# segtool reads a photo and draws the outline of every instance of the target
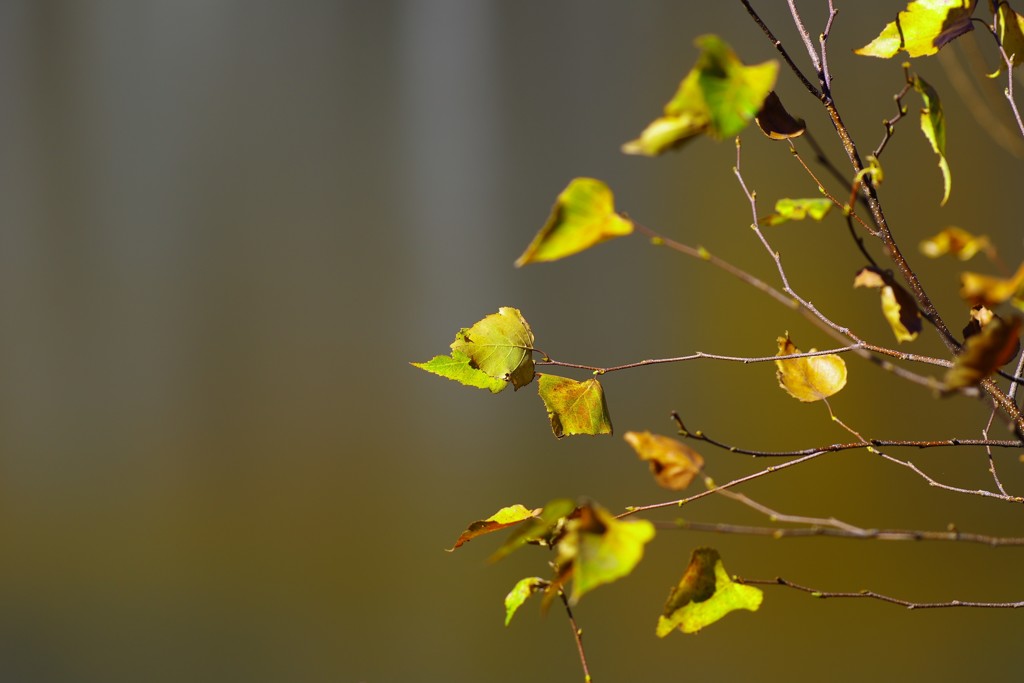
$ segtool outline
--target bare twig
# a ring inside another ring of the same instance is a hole
[[[908,609],[925,609],[965,607],[974,608],[997,608],[1012,609],[1024,607],[1024,601],[1012,602],[981,602],[958,600],[954,600],[943,602],[915,602],[893,597],[868,590],[863,590],[855,592],[838,592],[824,591],[796,584],[780,577],[768,580],[750,579],[739,577],[732,577],[736,582],[748,585],[779,585],[807,593],[814,597],[823,599],[832,598],[862,598],[873,599],[902,606]]]
[[[559,595],[565,607],[573,634],[583,670],[585,683],[592,683],[593,679],[590,673],[582,641],[582,630],[578,625],[575,619],[570,604],[563,590],[559,590]]]
[[[896,125],[908,112],[907,106],[903,104],[902,99],[909,91],[912,86],[912,81],[909,71],[909,64],[904,64],[904,71],[905,82],[903,87],[894,97],[897,107],[897,113],[891,118],[883,121],[885,132],[883,139],[873,153],[873,156],[877,158],[881,155],[888,143],[891,139]]]
[[[751,6],[747,0],[740,0],[750,15],[772,43],[781,56],[793,72],[811,94],[816,98],[820,100],[824,97],[817,87],[813,85],[794,62],[783,46],[781,41],[777,39],[760,17]]]

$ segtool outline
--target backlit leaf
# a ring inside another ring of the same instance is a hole
[[[952,226],[941,231],[935,235],[921,242],[919,246],[921,252],[927,256],[933,258],[949,254],[963,261],[969,260],[980,251],[986,252],[990,257],[994,255],[994,250],[987,236],[976,236],[969,232],[960,228]]]
[[[796,399],[806,402],[818,401],[837,393],[845,386],[847,379],[846,364],[840,356],[833,354],[825,355],[775,361],[777,368],[777,377],[780,387]],[[778,355],[791,355],[800,353],[787,332],[786,336],[778,338]]]
[[[711,548],[699,548],[693,551],[690,562],[679,584],[671,590],[662,614],[659,618],[656,633],[658,637],[664,637],[677,628],[684,633],[694,633],[724,617],[728,613],[737,609],[758,610],[763,599],[763,592],[758,588],[733,582],[725,570],[718,552]]]
[[[766,98],[774,86],[778,72],[778,63],[774,60],[751,66],[744,65],[727,44],[714,34],[697,37],[695,42],[701,53],[694,67],[682,81],[674,97],[664,108],[664,115],[648,125],[639,138],[623,145],[624,153],[654,156],[680,145],[698,135],[707,134],[716,139],[732,138],[743,130],[761,110]]]
[[[883,314],[899,342],[915,340],[922,328],[922,321],[917,304],[913,297],[887,273],[874,268],[867,267],[858,272],[854,281],[854,287],[879,288]]]
[[[1005,302],[1024,292],[1024,263],[1023,262],[1012,278],[1005,279],[971,272],[965,272],[961,274],[961,297],[972,304],[978,304],[992,307]]]
[[[534,517],[540,510],[533,511],[520,504],[502,508],[493,515],[484,520],[472,522],[447,552],[453,551],[475,537],[509,527]]]
[[[488,559],[493,562],[501,559],[526,544],[531,543],[543,545],[551,545],[555,536],[560,535],[560,529],[566,518],[575,510],[576,506],[574,502],[568,499],[556,499],[551,501],[540,510],[527,519],[514,530],[499,549]]]
[[[1001,45],[1015,67],[1024,62],[1024,17],[1016,12],[1005,2],[1000,2],[996,11],[997,34]],[[999,75],[1005,63],[1000,56],[998,68],[992,77]]]
[[[528,577],[522,579],[516,583],[512,590],[505,597],[504,604],[506,612],[505,624],[506,628],[510,623],[515,613],[530,596],[537,592],[542,592],[550,585],[549,581],[536,577]]]
[[[943,176],[944,190],[940,205],[944,205],[949,198],[951,187],[951,179],[950,170],[945,155],[945,145],[946,141],[944,116],[938,95],[932,86],[916,75],[914,81],[914,88],[923,98],[926,107],[921,112],[921,129],[934,151],[939,157],[939,166]]]
[[[641,459],[649,462],[651,471],[659,485],[670,490],[681,490],[687,488],[703,466],[703,457],[687,445],[678,440],[649,432],[630,432],[624,434],[625,440],[631,445]]]
[[[613,194],[606,184],[599,180],[591,178],[575,178],[559,195],[546,223],[515,263],[517,268],[532,263],[558,260],[580,252],[607,240],[630,234],[633,230],[632,222],[615,212]]]
[[[558,376],[547,374],[541,374],[538,381],[538,392],[547,410],[553,433],[558,438],[571,435],[585,435],[612,434],[612,425],[601,385],[595,377],[582,382]]]
[[[806,128],[803,120],[794,118],[784,107],[776,92],[771,91],[764,101],[761,110],[755,118],[756,123],[765,135],[772,139],[780,140],[793,138],[801,136],[805,132]]]
[[[856,54],[885,58],[893,58],[902,48],[912,57],[932,55],[952,40],[973,29],[971,17],[976,5],[976,0],[911,0],[905,10],[898,12],[896,21],[889,23],[871,43],[855,51]]]
[[[461,352],[453,351],[451,356],[436,356],[431,360],[424,363],[411,363],[413,366],[438,375],[458,382],[465,385],[489,390],[493,393],[499,393],[507,386],[507,382],[503,379],[494,378],[473,366],[470,358]]]
[[[619,520],[602,508],[594,504],[588,504],[579,508],[574,516],[570,517],[566,523],[566,534],[558,541],[556,562],[561,583],[571,577],[573,585],[568,597],[573,605],[586,593],[601,585],[612,582],[629,574],[642,558],[644,545],[655,536],[654,525],[649,520],[635,519]]]
[[[498,312],[487,316],[469,328],[460,330],[451,346],[451,351],[464,354],[470,358],[472,365],[493,378],[509,381],[517,389],[531,382],[534,376],[534,363],[532,355],[534,336],[528,324],[518,309],[503,306]]]
[[[791,220],[802,220],[808,218],[818,221],[822,220],[834,206],[833,202],[827,198],[802,198],[798,199],[784,198],[777,201],[775,207],[775,212],[763,219],[764,225],[775,226]]]
[[[991,375],[1000,367],[1014,358],[1019,347],[1021,319],[1015,317],[1009,323],[995,317],[977,334],[967,339],[962,350],[945,376],[945,391],[949,392],[966,387],[975,386]]]

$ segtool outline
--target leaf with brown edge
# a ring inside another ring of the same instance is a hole
[[[950,226],[931,237],[919,243],[919,248],[922,253],[931,258],[935,258],[947,254],[951,255],[962,261],[969,260],[980,251],[985,253],[991,258],[995,256],[995,251],[990,242],[988,237],[984,235],[978,236],[955,226]]]
[[[838,392],[845,386],[847,379],[847,371],[845,363],[841,357],[835,354],[790,359],[776,360],[777,378],[781,387],[794,398],[804,402],[811,402],[824,399]],[[777,338],[778,346],[778,355],[785,356],[801,353],[792,341],[787,331],[786,336]]]
[[[559,195],[545,224],[515,263],[517,268],[532,263],[555,261],[578,253],[608,240],[630,234],[633,230],[633,223],[615,211],[614,196],[609,187],[599,179],[585,178],[574,178]]]
[[[963,299],[972,304],[992,307],[1005,302],[1024,292],[1024,263],[1022,263],[1015,274],[1010,278],[1006,279],[972,272],[965,272],[961,274],[961,287],[960,294]]]
[[[513,531],[502,545],[490,556],[489,561],[495,562],[505,557],[526,544],[551,545],[560,534],[566,518],[575,511],[576,505],[572,500],[562,498],[550,501],[538,512],[534,512],[531,518],[527,519]]]
[[[1014,358],[1019,347],[1021,319],[1014,316],[1008,323],[995,317],[977,334],[967,339],[961,352],[956,358],[953,365],[946,374],[944,382],[944,393],[949,393],[958,389],[975,386],[990,376],[1000,367]]]
[[[971,18],[976,5],[976,0],[911,0],[906,9],[898,12],[896,21],[888,23],[878,36],[869,44],[854,51],[858,55],[886,58],[894,57],[900,50],[904,50],[912,57],[931,55],[954,39],[973,29]]]
[[[468,328],[461,329],[451,347],[453,355],[460,353],[469,357],[473,366],[491,377],[508,381],[517,389],[531,382],[535,374],[533,356],[534,336],[529,325],[518,309],[503,306],[498,312],[487,316]]]
[[[688,487],[694,478],[702,469],[704,462],[702,456],[687,445],[678,440],[649,432],[636,432],[630,431],[623,436],[640,458],[649,463],[651,471],[659,485],[670,490],[682,490]]]
[[[593,378],[580,382],[568,378],[547,374],[539,374],[538,392],[547,410],[553,433],[558,438],[573,435],[588,435],[611,434],[613,430],[602,387],[597,379]]]
[[[472,522],[447,552],[452,552],[473,538],[515,525],[526,520],[531,519],[541,512],[541,509],[531,510],[520,504],[515,504],[501,509],[486,519]]]
[[[915,299],[887,273],[867,266],[857,273],[854,282],[854,287],[879,288],[883,315],[890,326],[898,342],[915,340],[922,328],[922,319]]]
[[[784,107],[775,91],[771,91],[764,101],[761,110],[755,118],[756,123],[765,135],[772,139],[781,140],[799,137],[805,132],[806,128],[804,121],[793,117]]]
[[[740,609],[754,611],[758,610],[763,599],[763,592],[757,587],[735,583],[726,572],[718,551],[712,548],[699,548],[694,550],[686,570],[678,585],[671,590],[662,614],[659,618],[656,633],[661,639],[677,629],[685,633],[694,633],[724,617],[727,613]]]
[[[601,585],[606,584],[628,575],[642,558],[644,545],[655,536],[655,527],[649,520],[631,519],[620,520],[598,505],[591,503],[582,506],[566,521],[565,533],[556,545],[557,557],[555,562],[559,578],[557,582],[559,587],[571,578],[573,585],[568,597],[571,604],[576,604],[583,595]]]
[[[965,340],[979,333],[995,319],[1004,324],[1006,323],[1002,318],[985,306],[978,305],[973,307],[970,312],[970,319],[968,323],[962,330],[963,334]],[[1020,349],[1019,340],[1017,346],[1010,356],[1015,358]]]

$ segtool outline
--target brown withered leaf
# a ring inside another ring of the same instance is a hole
[[[945,376],[944,394],[962,388],[976,386],[1003,365],[1012,360],[1019,346],[1021,319],[1015,317],[1008,322],[995,317],[978,333],[967,339],[963,349]]]
[[[899,342],[915,340],[922,328],[922,320],[915,299],[900,285],[894,281],[891,275],[875,268],[865,267],[858,272],[854,281],[854,287],[879,288],[883,314]]]
[[[651,471],[659,485],[670,490],[682,490],[688,487],[703,466],[703,459],[701,455],[679,440],[649,432],[631,432],[626,433],[624,437],[641,459],[649,462]]]
[[[794,118],[784,107],[775,91],[770,91],[755,119],[762,132],[771,139],[780,140],[793,138],[801,136],[805,132],[806,128],[803,120]]]
[[[999,322],[1005,324],[1003,319],[985,306],[978,305],[973,307],[970,312],[970,320],[967,325],[963,328],[963,335],[965,340],[979,333],[995,319],[999,320]],[[1010,356],[1011,358],[1015,357],[1020,350],[1020,342],[1018,338],[1017,344]]]
[[[487,519],[472,522],[459,537],[452,548],[447,549],[448,553],[453,551],[475,537],[493,532],[519,523],[537,516],[542,511],[539,509],[531,510],[520,504],[516,504],[501,509]]]

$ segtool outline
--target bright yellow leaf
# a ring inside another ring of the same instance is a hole
[[[835,354],[780,360],[776,360],[777,376],[780,387],[796,399],[806,402],[818,401],[833,395],[845,386],[847,379],[847,371],[845,363],[841,357]],[[787,332],[786,336],[778,338],[778,355],[791,355],[800,353]]]

